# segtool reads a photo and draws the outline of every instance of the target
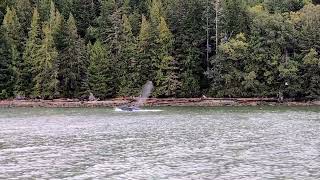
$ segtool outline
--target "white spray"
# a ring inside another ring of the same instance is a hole
[[[152,82],[150,81],[149,81],[144,85],[139,98],[135,105],[137,107],[139,107],[143,105],[151,94],[152,91],[154,87]]]

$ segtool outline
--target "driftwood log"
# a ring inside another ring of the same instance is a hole
[[[212,107],[225,106],[248,106],[269,105],[273,106],[277,105],[298,106],[320,106],[320,101],[287,101],[279,103],[276,98],[158,98],[151,98],[146,101],[145,106],[204,106]],[[136,98],[117,98],[101,101],[81,101],[77,99],[65,99],[43,100],[6,100],[0,101],[0,107],[52,107],[61,108],[68,107],[66,108],[89,107],[114,107],[126,104],[132,104],[136,102]]]

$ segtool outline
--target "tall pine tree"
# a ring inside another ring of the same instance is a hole
[[[141,81],[140,83],[142,84],[150,80],[153,80],[154,76],[153,77],[154,72],[152,64],[151,55],[151,46],[150,48],[151,40],[151,26],[150,24],[144,15],[142,15],[142,19],[140,31],[139,33],[137,47],[138,45],[138,59],[137,66],[139,70],[141,75],[140,79]]]
[[[7,37],[7,41],[9,45],[10,49],[9,50],[11,55],[12,63],[12,68],[14,73],[15,81],[19,73],[21,68],[23,65],[21,55],[23,47],[22,38],[22,33],[21,26],[19,22],[19,18],[18,17],[15,9],[14,8],[10,8],[8,7],[6,11],[7,12],[5,16],[3,21],[3,25],[5,32],[5,36]]]
[[[33,12],[33,14],[31,24],[31,28],[28,34],[28,38],[26,44],[25,50],[23,54],[23,64],[20,69],[20,73],[19,71],[16,87],[17,95],[29,97],[32,95],[32,91],[34,84],[33,85],[33,80],[35,73],[35,64],[34,60],[37,58],[39,51],[41,43],[41,39],[40,34],[41,30],[40,25],[40,17],[37,8],[35,8]]]
[[[118,73],[121,73],[119,81],[120,81],[119,86],[119,93],[117,93],[121,96],[137,96],[139,93],[141,86],[139,80],[141,76],[139,69],[137,61],[138,61],[137,56],[137,48],[136,44],[135,39],[132,32],[132,27],[128,18],[127,15],[123,15],[122,22],[123,20],[121,42],[122,46],[120,54],[120,60],[119,62],[121,71]]]
[[[43,32],[44,36],[38,53],[36,58],[34,59],[35,63],[35,69],[36,75],[34,79],[35,84],[34,91],[34,96],[39,97],[45,99],[51,99],[57,97],[58,97],[58,85],[59,83],[57,77],[58,79],[58,68],[56,63],[58,55],[58,53],[54,45],[53,35],[52,34],[52,30],[48,24],[43,25]]]
[[[0,26],[0,99],[5,99],[13,96],[13,90],[14,76],[12,68],[12,58],[10,50],[10,46],[6,38],[6,36],[5,29]]]
[[[65,42],[67,46],[62,50],[61,55],[59,61],[59,76],[61,80],[60,89],[64,97],[74,98],[75,97],[88,97],[88,75],[87,68],[89,64],[88,59],[87,51],[83,40],[78,36],[77,29],[74,17],[73,17],[71,13],[67,22]]]
[[[174,58],[172,55],[173,49],[173,36],[164,18],[162,16],[160,19],[160,23],[158,28],[159,34],[158,41],[159,45],[158,52],[159,50],[158,57],[159,63],[157,66],[157,71],[155,79],[156,86],[155,95],[161,97],[167,97],[176,96],[180,85],[179,78],[177,72],[177,68],[175,63]]]
[[[89,85],[91,93],[93,93],[95,97],[102,99],[111,98],[109,97],[114,97],[115,93],[115,85],[113,79],[113,77],[109,75],[112,74],[112,67],[113,65],[110,58],[111,54],[104,46],[100,41],[96,41],[94,45],[90,45],[88,46],[90,58],[89,75]]]

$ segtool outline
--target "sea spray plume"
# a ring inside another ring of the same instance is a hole
[[[139,98],[138,99],[138,100],[135,105],[135,107],[139,107],[143,105],[146,101],[149,96],[150,96],[152,91],[154,87],[152,82],[150,81],[149,81],[144,85]]]

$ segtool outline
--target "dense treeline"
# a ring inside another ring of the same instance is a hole
[[[100,99],[123,96],[137,96],[143,84],[149,80],[153,81],[155,85],[154,97],[196,97],[204,95],[216,97],[264,97],[307,98],[314,99],[320,97],[320,9],[319,0],[163,0],[0,0],[0,20],[2,24],[0,28],[0,99],[13,98],[87,98],[90,92]]]

